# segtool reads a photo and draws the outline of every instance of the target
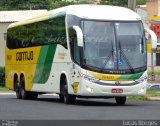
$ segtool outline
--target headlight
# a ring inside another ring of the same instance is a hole
[[[147,77],[145,76],[146,77],[142,77],[137,80],[136,81],[140,83],[146,81],[147,81]]]

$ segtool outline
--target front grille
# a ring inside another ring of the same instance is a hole
[[[100,81],[96,81],[95,83],[100,85],[107,86],[130,86],[140,84],[138,83],[140,82],[136,81],[130,83],[120,82],[119,81],[112,83],[104,82]]]

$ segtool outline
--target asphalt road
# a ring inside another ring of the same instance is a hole
[[[125,106],[117,106],[114,99],[77,99],[76,103],[73,105],[68,105],[61,103],[57,96],[54,96],[42,95],[36,100],[18,100],[15,95],[1,95],[0,93],[0,120],[8,119],[13,120],[140,120],[138,119],[145,120],[159,120],[160,118],[160,101],[127,101]]]

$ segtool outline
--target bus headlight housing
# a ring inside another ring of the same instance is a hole
[[[137,82],[141,83],[147,81],[147,76],[143,76],[145,77],[142,77],[136,80]]]

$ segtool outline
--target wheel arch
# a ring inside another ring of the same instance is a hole
[[[20,75],[20,81],[24,76],[24,74],[22,72]]]
[[[14,92],[16,89],[16,85],[15,81],[17,80],[19,83],[18,74],[16,73],[14,73],[13,82],[13,88]]]
[[[24,85],[22,85],[24,89],[25,87],[25,78],[24,73],[21,73],[20,76],[20,82],[21,82],[23,78],[24,80],[23,79],[24,83],[21,83]]]
[[[60,80],[60,84],[59,88],[60,90],[59,90],[61,94],[61,89],[63,83],[62,83],[66,77],[67,83],[68,85],[68,79],[69,79],[66,72],[64,70],[62,73],[61,71]]]

